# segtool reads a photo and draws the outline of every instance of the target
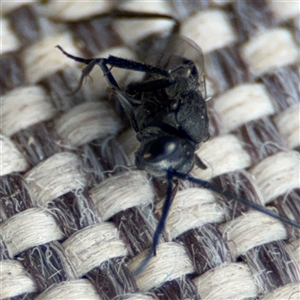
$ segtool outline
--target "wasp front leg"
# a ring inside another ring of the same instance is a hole
[[[116,81],[111,73],[109,67],[108,69],[107,64],[109,64],[108,59],[102,58],[97,58],[85,59],[80,57],[74,56],[66,52],[61,46],[57,45],[56,47],[65,55],[70,58],[78,62],[83,63],[87,65],[82,71],[82,75],[81,75],[78,86],[74,92],[72,93],[74,94],[78,92],[81,88],[85,78],[92,72],[93,68],[97,65],[99,65],[109,84],[114,88],[119,89],[119,87]]]
[[[116,89],[120,90],[120,89],[116,81],[111,72],[111,68],[116,67],[122,69],[124,69],[136,71],[153,74],[157,74],[166,77],[170,76],[167,71],[160,68],[134,61],[113,56],[109,56],[108,58],[95,58],[85,59],[80,57],[74,56],[66,52],[60,45],[55,46],[65,55],[70,58],[78,62],[83,63],[87,65],[87,67],[83,69],[81,77],[79,83],[78,87],[76,88],[76,92],[79,91],[85,78],[90,74],[93,69],[95,65],[99,65],[109,85]],[[112,67],[108,68],[108,65]]]

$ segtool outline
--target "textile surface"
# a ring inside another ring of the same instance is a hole
[[[112,89],[98,65],[85,79],[80,90],[75,94],[84,65],[65,56],[55,46],[59,45],[70,54],[86,58],[115,56],[142,62],[167,50],[172,56],[172,49],[160,50],[159,46],[175,29],[175,17],[179,22],[178,33],[192,40],[196,45],[187,50],[187,57],[194,50],[200,62],[203,54],[210,137],[196,152],[208,169],[194,168],[190,175],[211,182],[222,190],[247,199],[298,223],[300,218],[299,152],[300,148],[299,127],[299,44],[300,40],[299,3],[289,1],[229,1],[126,1],[68,2],[44,1],[2,2],[2,29],[1,78],[0,84],[1,104],[0,292],[0,299],[248,299],[300,299],[300,242],[298,229],[239,203],[234,198],[215,193],[186,181],[180,181],[155,255],[140,275],[133,273],[151,248],[154,232],[161,214],[167,185],[164,179],[153,178],[135,167],[134,155],[139,143]],[[144,73],[114,67],[111,71],[121,88],[142,79]]]

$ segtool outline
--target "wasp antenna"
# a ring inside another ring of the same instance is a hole
[[[158,244],[159,240],[159,238],[164,228],[165,224],[171,204],[177,192],[178,188],[178,183],[179,182],[175,181],[175,186],[172,190],[173,176],[173,171],[168,171],[167,173],[167,177],[168,185],[166,197],[163,207],[161,216],[159,222],[155,231],[152,243],[152,251],[150,250],[145,258],[136,270],[134,271],[134,275],[138,275],[142,272],[149,262],[152,256],[156,256],[156,248]]]
[[[143,272],[146,266],[147,266],[151,259],[153,255],[153,254],[152,250],[149,250],[147,255],[144,260],[140,263],[138,267],[133,273],[134,276],[136,276]]]
[[[174,176],[175,176],[180,179],[187,180],[198,185],[224,196],[230,199],[234,199],[242,204],[246,205],[252,208],[273,218],[300,229],[300,224],[283,216],[282,216],[271,211],[262,206],[251,201],[245,198],[237,196],[234,194],[230,192],[225,190],[225,191],[215,185],[208,182],[207,181],[192,177],[190,175],[177,172],[174,172]]]
[[[175,182],[175,187],[172,193],[172,181],[173,177],[172,172],[168,171],[167,176],[168,185],[166,199],[165,199],[163,207],[161,216],[155,232],[154,235],[152,245],[153,254],[155,257],[156,253],[156,247],[158,243],[160,234],[161,234],[164,228],[165,222],[167,218],[169,210],[169,209],[177,191],[178,187],[178,182]]]

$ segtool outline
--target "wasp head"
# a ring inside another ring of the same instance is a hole
[[[152,139],[147,139],[146,142],[142,142],[138,150],[135,155],[135,161],[137,168],[144,170],[156,177],[166,177],[168,171],[176,171],[182,173],[188,174],[193,167],[194,163],[194,157],[195,147],[190,143],[185,140],[175,136],[162,136]]]

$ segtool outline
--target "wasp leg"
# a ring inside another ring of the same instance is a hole
[[[89,65],[83,70],[82,75],[78,89],[81,87],[84,78],[88,76],[96,64],[98,64],[102,70],[109,84],[113,87],[120,89],[116,81],[110,71],[112,69],[107,67],[107,65],[118,68],[148,73],[157,74],[161,75],[165,77],[169,77],[171,75],[167,71],[160,68],[138,62],[134,61],[113,56],[109,56],[108,58],[95,58],[85,59],[80,57],[74,56],[66,52],[60,45],[55,46],[65,55],[70,58],[78,62],[83,63]]]
[[[109,84],[113,87],[119,89],[119,87],[116,81],[111,73],[109,67],[108,69],[107,64],[109,64],[108,59],[103,58],[99,58],[85,59],[80,57],[74,56],[66,52],[61,46],[57,45],[56,47],[65,55],[70,58],[78,62],[82,63],[87,64],[87,67],[83,69],[81,77],[77,89],[76,87],[75,93],[79,91],[85,78],[86,77],[90,74],[93,69],[95,65],[99,65],[101,68]]]
[[[110,65],[110,66],[119,68],[124,69],[142,72],[161,75],[165,77],[170,77],[170,76],[169,72],[161,68],[146,64],[127,59],[121,58],[114,56],[110,55],[107,59],[103,58],[102,61],[106,64]]]
[[[97,62],[96,60],[92,60],[82,71],[82,72],[77,88],[69,95],[71,96],[76,94],[81,88],[83,84],[85,78],[88,77],[91,72],[96,64],[97,64]]]
[[[80,57],[74,56],[65,51],[60,45],[57,45],[56,48],[57,48],[66,56],[78,62],[83,63],[88,65],[91,61],[96,60],[94,59],[85,59]]]
[[[210,190],[224,196],[228,199],[233,199],[239,202],[244,205],[246,205],[253,209],[271,217],[275,219],[297,228],[300,228],[300,223],[297,223],[298,220],[295,221],[287,218],[287,217],[278,214],[268,209],[245,198],[237,196],[234,194],[226,190],[225,191],[221,188],[207,181],[199,179],[200,178],[195,178],[187,174],[181,173],[174,171],[173,172],[173,176],[175,176],[180,179],[190,181],[188,182],[194,183],[202,187]]]
[[[139,83],[132,83],[128,85],[127,90],[129,93],[142,92],[151,92],[166,88],[173,84],[173,81],[170,79],[164,78],[160,78],[162,79],[158,79],[146,81]]]

